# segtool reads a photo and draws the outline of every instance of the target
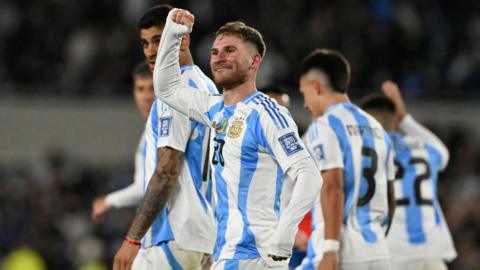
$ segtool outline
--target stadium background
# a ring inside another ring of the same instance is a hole
[[[256,27],[264,34],[267,44],[267,56],[261,68],[258,88],[271,83],[283,84],[289,88],[293,103],[292,113],[303,129],[310,119],[302,107],[303,102],[297,91],[295,68],[302,56],[317,46],[341,50],[352,62],[352,80],[350,94],[355,100],[372,91],[377,91],[383,79],[392,79],[400,84],[411,112],[440,136],[450,149],[451,159],[447,170],[441,174],[439,188],[440,198],[459,253],[458,259],[451,264],[451,269],[480,269],[480,130],[479,126],[480,108],[480,2],[473,0],[382,0],[302,1],[298,0],[256,1],[211,0],[181,1],[117,0],[98,1],[92,0],[1,0],[0,5],[0,266],[15,257],[12,252],[27,247],[36,252],[48,269],[108,269],[135,210],[111,211],[99,227],[89,220],[91,201],[95,196],[128,185],[133,174],[133,154],[143,125],[131,97],[131,69],[143,58],[137,34],[136,22],[142,12],[152,5],[165,2],[191,10],[197,16],[191,46],[195,61],[208,72],[209,49],[214,31],[226,21],[240,19]]]

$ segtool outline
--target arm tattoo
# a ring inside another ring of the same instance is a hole
[[[127,237],[131,239],[140,240],[145,234],[170,197],[171,192],[177,181],[180,172],[183,159],[183,153],[168,147],[163,147],[158,149],[158,161],[156,169],[149,183],[143,200],[138,212],[133,221],[127,234]]]

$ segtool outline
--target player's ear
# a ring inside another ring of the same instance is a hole
[[[182,42],[180,47],[180,51],[184,51],[188,49],[190,44],[190,38],[189,34],[184,34],[182,38]]]
[[[325,87],[323,87],[322,83],[318,80],[312,80],[312,86],[315,90],[315,93],[318,95],[324,94],[326,90]]]
[[[261,54],[257,53],[251,58],[250,65],[250,69],[258,69],[259,66],[262,60]]]

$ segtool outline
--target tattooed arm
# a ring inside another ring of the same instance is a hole
[[[133,261],[140,247],[140,240],[145,234],[170,197],[171,192],[177,181],[183,162],[183,152],[174,149],[169,147],[162,147],[158,149],[158,161],[156,169],[150,180],[145,196],[137,214],[134,219],[127,234],[126,239],[117,253],[115,257],[113,270],[124,270],[131,269]]]

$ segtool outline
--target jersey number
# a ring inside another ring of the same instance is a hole
[[[422,181],[430,179],[431,175],[430,167],[428,163],[425,159],[421,158],[412,158],[409,162],[410,165],[414,166],[419,163],[425,167],[425,173],[418,175],[417,176],[414,181],[414,194],[415,200],[414,204],[419,205],[433,205],[432,200],[423,198],[421,192],[421,185]],[[395,178],[395,180],[402,180],[405,174],[405,170],[398,161],[395,161],[396,169],[397,167]],[[411,203],[409,198],[401,198],[396,201],[397,206],[403,206],[410,205]]]
[[[225,142],[225,140],[216,138],[214,138],[214,143],[215,141],[214,147],[214,151],[212,159],[212,164],[215,165],[219,164],[219,162],[221,166],[224,166],[225,162],[224,161],[223,153],[223,149]]]
[[[368,185],[366,193],[362,197],[358,197],[357,206],[363,206],[367,204],[372,198],[375,192],[376,188],[375,176],[377,169],[377,164],[378,156],[374,149],[367,147],[362,147],[362,156],[370,158],[371,162],[371,167],[364,167],[362,173],[362,177],[366,179]]]

